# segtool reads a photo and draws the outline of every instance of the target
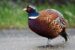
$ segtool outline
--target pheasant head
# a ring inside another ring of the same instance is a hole
[[[36,19],[37,18],[39,14],[35,7],[36,6],[30,5],[27,6],[27,7],[23,9],[23,10],[27,12],[28,14],[29,19]]]

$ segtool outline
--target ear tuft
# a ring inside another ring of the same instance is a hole
[[[34,5],[28,5],[28,7],[30,7],[34,9],[36,9]]]

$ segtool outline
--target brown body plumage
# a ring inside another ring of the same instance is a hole
[[[66,23],[64,19],[63,23],[65,23],[63,25],[65,26],[60,25],[60,23],[58,23],[59,21],[58,22],[54,20],[57,20],[58,17],[62,18],[58,20],[62,20],[63,18],[59,16],[61,15],[55,12],[50,12],[50,13],[47,11],[54,11],[52,10],[44,10],[40,11],[40,12],[39,17],[37,19],[29,20],[29,26],[31,29],[32,30],[38,34],[42,36],[50,38],[54,38],[58,36],[59,34],[60,36],[60,31],[61,33],[62,29],[66,27]]]

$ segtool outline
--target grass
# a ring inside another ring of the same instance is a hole
[[[28,22],[27,17],[27,13],[21,10],[24,9],[20,6],[15,4],[9,3],[3,3],[1,4],[0,2],[0,28],[25,28],[26,27]],[[48,6],[50,5],[45,5],[37,6],[37,9],[40,10],[49,8],[53,8],[61,12],[68,21],[69,23],[69,27],[75,27],[75,22],[74,24],[75,20],[75,8],[74,4],[69,4],[66,6],[63,5],[60,7],[56,5]]]
[[[22,10],[23,9],[17,6],[15,6],[8,4],[4,4],[6,5],[2,4],[4,5],[0,6],[0,28],[25,28],[23,27],[27,26],[27,17],[26,13]]]

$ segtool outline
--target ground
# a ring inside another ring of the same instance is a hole
[[[64,39],[61,37],[60,36],[55,39],[51,40],[50,44],[54,45],[52,46],[54,47],[41,47],[44,46],[47,44],[47,38],[43,37],[40,36],[31,31],[27,28],[28,29],[17,29],[19,30],[13,29],[6,29],[0,30],[0,50],[75,50],[75,29],[67,29],[67,32],[69,36],[68,38],[69,38],[68,42],[65,43]],[[61,44],[61,42],[62,42],[62,43]]]

